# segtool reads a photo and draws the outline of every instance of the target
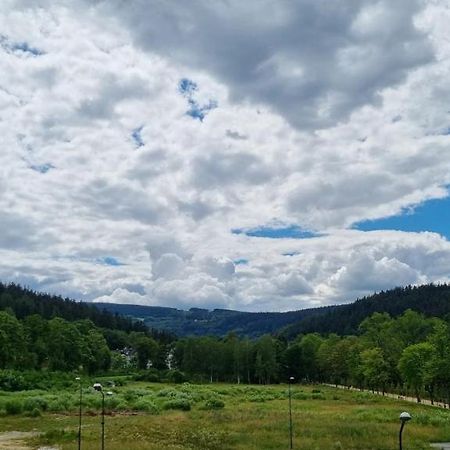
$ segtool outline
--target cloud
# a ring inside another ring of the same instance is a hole
[[[101,3],[101,11],[119,19],[133,36],[137,44],[148,51],[166,55],[187,66],[207,71],[227,85],[232,98],[237,101],[247,99],[258,104],[264,104],[282,115],[292,124],[302,129],[326,127],[346,119],[356,109],[364,105],[378,103],[380,90],[400,83],[415,68],[432,60],[433,52],[425,34],[415,26],[414,18],[421,10],[421,1],[403,0],[395,2],[349,0],[332,4],[315,0],[307,0],[274,2],[270,0],[241,2],[236,0],[216,3],[202,2],[170,4],[155,1],[134,3],[130,6],[116,0]]]
[[[131,292],[125,289],[119,288],[115,290],[109,295],[106,295],[98,297],[93,300],[94,303],[117,303],[121,304],[142,305],[148,305],[149,301],[148,297],[135,292]]]
[[[7,0],[0,5],[0,25],[5,38],[0,46],[0,226],[0,279],[80,299],[176,306],[223,307],[250,310],[286,310],[342,302],[399,284],[449,280],[450,243],[438,234],[352,230],[354,223],[390,216],[447,195],[450,181],[449,123],[450,13],[444,2],[346,0],[332,4],[318,0],[178,3],[177,8],[166,2],[86,1],[35,2]],[[219,106],[210,111],[211,100]],[[24,44],[12,51],[13,43]]]
[[[178,278],[183,276],[182,271],[184,268],[184,262],[182,258],[175,254],[171,253],[164,253],[160,258],[156,260],[152,267],[152,273],[155,278],[174,279]]]
[[[202,189],[210,189],[219,186],[236,183],[249,184],[260,184],[269,181],[271,174],[270,170],[261,159],[256,156],[249,153],[239,153],[231,154],[223,152],[219,152],[204,156],[199,156],[194,160],[192,177],[195,184]]]
[[[372,255],[364,254],[355,254],[351,259],[347,265],[341,267],[331,278],[331,285],[336,284],[341,290],[358,291],[377,291],[381,290],[387,286],[402,286],[419,283],[421,280],[418,272],[408,265],[395,258],[388,258],[384,256],[377,260]]]

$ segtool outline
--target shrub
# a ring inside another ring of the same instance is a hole
[[[191,408],[191,403],[187,400],[186,399],[178,398],[179,399],[174,399],[167,401],[163,404],[163,408],[167,410],[169,409],[178,410],[189,411]]]
[[[138,396],[135,390],[127,390],[123,393],[123,397],[127,402],[131,402],[135,401],[138,397]]]
[[[313,393],[311,396],[312,399],[315,400],[325,400],[325,396],[323,394],[319,393]]]
[[[5,410],[8,415],[13,415],[20,414],[23,410],[23,405],[21,401],[16,399],[12,399],[14,400],[10,400],[5,403]]]
[[[143,371],[132,377],[137,381],[160,382],[161,380],[160,374],[158,370],[152,368],[145,371]]]
[[[2,370],[0,373],[0,390],[9,391],[16,391],[28,389],[28,386],[23,376],[17,373],[10,371]]]
[[[35,408],[25,414],[29,417],[35,417],[33,418],[41,417],[41,410],[37,408]]]
[[[212,399],[208,399],[203,406],[202,409],[209,410],[221,409],[224,408],[225,404],[223,401],[217,398],[210,398]]]
[[[292,394],[292,398],[300,400],[307,400],[309,398],[307,394],[303,392],[295,392]]]
[[[31,397],[24,400],[23,407],[24,411],[28,411],[29,412],[34,410],[37,409],[41,411],[46,411],[48,407],[48,402],[45,398],[39,397]]]
[[[187,380],[185,374],[178,370],[173,370],[168,373],[168,377],[171,382],[176,383],[182,383]]]
[[[174,398],[178,396],[179,393],[175,390],[167,388],[159,391],[156,394],[157,397]]]
[[[68,410],[69,406],[67,402],[64,398],[57,398],[50,401],[49,400],[48,406],[48,410],[52,412],[64,412]]]
[[[266,398],[262,395],[255,395],[255,394],[253,395],[248,397],[248,401],[253,402],[262,403],[266,401]]]
[[[119,411],[125,411],[129,409],[130,409],[127,403],[123,402],[121,402],[117,405],[116,409]]]
[[[143,411],[152,414],[159,414],[160,411],[158,407],[155,403],[150,400],[140,399],[133,405],[133,409],[140,411]]]
[[[77,431],[73,430],[59,429],[55,429],[48,431],[43,435],[45,442],[60,441],[71,441],[76,439],[77,437]]]

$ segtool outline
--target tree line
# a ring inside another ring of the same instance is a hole
[[[254,383],[284,382],[291,376],[300,382],[319,383],[323,382],[402,394],[412,393],[420,400],[423,394],[433,401],[437,399],[450,403],[450,322],[436,318],[428,318],[410,309],[394,319],[388,313],[375,313],[362,321],[355,335],[341,336],[333,333],[325,336],[315,333],[299,335],[291,342],[266,335],[256,340],[240,339],[232,334],[222,339],[212,337],[188,338],[177,341],[174,346],[173,365],[191,377],[200,381],[226,381]]]
[[[425,284],[427,285],[398,287],[386,291],[382,291],[366,297],[361,298],[352,303],[322,307],[315,310],[313,314],[306,315],[300,320],[285,327],[279,334],[286,339],[292,339],[301,334],[316,332],[323,334],[332,333],[347,335],[358,333],[359,324],[367,317],[376,312],[385,312],[396,318],[409,308],[421,313],[428,317],[444,317],[450,314],[450,285],[444,283],[440,284]]]
[[[171,335],[150,330],[141,324],[131,324],[102,311],[95,322],[88,314],[84,317],[72,303],[59,299],[63,304],[56,307],[56,311],[65,310],[65,317],[33,313],[38,308],[45,308],[46,297],[42,298],[24,314],[23,306],[35,301],[30,292],[14,286],[10,289],[3,289],[0,295],[0,369],[11,370],[60,371],[64,372],[83,371],[90,374],[103,373],[138,373],[148,380],[169,379],[177,381],[256,383],[264,384],[284,382],[291,376],[299,382],[322,382],[401,393],[413,393],[419,401],[424,396],[450,403],[450,320],[432,317],[410,310],[394,318],[385,312],[376,312],[364,319],[354,334],[347,335],[310,333],[300,334],[292,339],[266,334],[254,340],[231,333],[224,337],[207,336],[176,339]],[[66,308],[78,311],[74,316],[68,315]],[[109,317],[111,321],[103,323],[99,318]],[[50,304],[56,304],[58,300],[51,297]]]

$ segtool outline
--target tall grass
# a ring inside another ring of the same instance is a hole
[[[286,386],[191,385],[166,385],[138,382],[112,388],[114,396],[107,398],[106,438],[108,450],[159,450],[163,449],[218,450],[271,450],[288,448],[289,425],[288,418],[288,391]],[[408,410],[413,417],[404,432],[404,448],[410,450],[428,450],[430,442],[450,440],[450,411],[349,391],[336,390],[330,387],[292,386],[292,396],[294,435],[294,448],[298,450],[372,450],[391,450],[397,448],[398,416],[402,410]],[[60,445],[63,450],[76,449],[78,392],[72,390],[58,392],[34,391],[30,392],[0,393],[0,411],[3,416],[0,422],[0,431],[38,429],[45,433],[39,438],[34,438],[34,445]],[[101,396],[87,387],[84,391],[84,409],[87,413],[83,419],[83,450],[97,450],[99,445]],[[26,416],[37,410],[39,418]]]

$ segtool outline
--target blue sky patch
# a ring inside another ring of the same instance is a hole
[[[139,148],[145,145],[144,141],[143,141],[141,133],[143,128],[143,126],[141,126],[133,130],[131,135],[134,142],[136,146],[136,148]]]
[[[13,42],[9,40],[6,36],[0,34],[0,45],[8,52],[16,53],[20,53],[32,56],[39,56],[44,54],[44,52],[37,48],[32,46],[26,42]]]
[[[363,221],[355,224],[352,228],[362,231],[389,230],[394,230],[412,232],[419,232],[428,231],[438,233],[450,240],[450,197],[446,197],[441,199],[430,200],[411,210],[405,210],[402,214],[386,218],[368,221]]]
[[[249,260],[244,258],[239,258],[241,259],[237,259],[232,262],[236,265],[245,265],[249,263]]]
[[[184,78],[180,80],[178,87],[179,91],[187,100],[189,108],[186,112],[186,114],[194,119],[198,119],[202,122],[208,113],[210,111],[218,107],[217,101],[210,99],[206,104],[201,104],[194,98],[194,94],[198,91],[198,85],[194,81]]]
[[[24,53],[30,54],[34,56],[39,56],[43,54],[43,52],[35,47],[31,47],[27,42],[22,42],[20,43],[16,43],[11,46],[11,47],[13,51],[20,51]]]
[[[186,78],[184,78],[180,80],[179,85],[179,90],[183,95],[187,96],[191,96],[194,92],[198,90],[198,87],[196,83]]]
[[[56,168],[50,163],[45,163],[47,164],[37,165],[31,165],[30,168],[35,171],[43,174],[47,173],[50,170]]]
[[[199,119],[200,121],[204,121],[203,120],[207,114],[207,113],[213,109],[217,108],[217,102],[210,100],[207,104],[203,105],[202,106],[195,101],[191,99],[189,99],[189,103],[190,109],[185,113],[195,119]]]
[[[319,234],[303,229],[296,225],[289,225],[291,226],[277,227],[264,226],[251,229],[232,229],[232,234],[244,234],[251,237],[258,237],[276,239],[290,238],[293,239],[306,239],[320,236]]]
[[[97,261],[102,264],[110,266],[121,266],[125,264],[119,261],[116,258],[108,256],[107,257],[99,258]]]

